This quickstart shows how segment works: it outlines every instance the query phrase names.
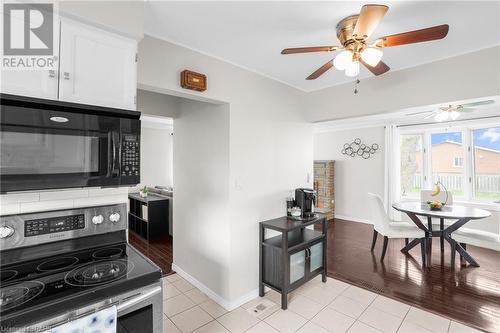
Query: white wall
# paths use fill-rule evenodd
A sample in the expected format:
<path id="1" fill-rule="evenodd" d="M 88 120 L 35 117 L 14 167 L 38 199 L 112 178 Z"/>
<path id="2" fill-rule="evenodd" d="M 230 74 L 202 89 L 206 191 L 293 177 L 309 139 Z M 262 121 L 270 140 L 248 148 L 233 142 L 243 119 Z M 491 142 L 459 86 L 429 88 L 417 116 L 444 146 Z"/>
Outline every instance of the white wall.
<path id="1" fill-rule="evenodd" d="M 353 93 L 354 83 L 340 85 L 307 94 L 303 100 L 303 110 L 308 120 L 316 122 L 325 120 L 346 118 L 401 110 L 407 108 L 481 97 L 495 96 L 500 94 L 500 46 L 495 47 L 434 62 L 399 71 L 389 72 L 381 76 L 361 80 L 358 94 Z"/>
<path id="2" fill-rule="evenodd" d="M 198 270 L 196 265 L 203 266 L 206 259 L 203 255 L 194 256 L 184 252 L 174 245 L 174 264 L 212 290 L 217 292 L 227 307 L 232 307 L 257 294 L 258 280 L 258 222 L 283 215 L 285 210 L 285 201 L 288 191 L 300 186 L 312 186 L 312 182 L 307 183 L 307 173 L 312 177 L 312 125 L 305 122 L 299 103 L 304 94 L 298 90 L 227 63 L 161 40 L 146 36 L 139 44 L 138 85 L 142 89 L 215 103 L 229 103 L 229 205 L 228 216 L 217 216 L 218 224 L 225 227 L 217 232 L 227 233 L 230 244 L 230 258 L 219 258 L 231 261 L 227 273 L 227 290 L 221 290 L 214 279 L 214 269 Z M 179 216 L 192 216 L 188 203 L 179 202 L 179 188 L 176 157 L 176 149 L 184 149 L 178 134 L 178 118 L 174 122 L 175 133 L 174 142 L 174 185 L 176 192 L 174 208 L 174 237 L 178 239 L 180 230 L 175 226 L 179 223 Z M 209 88 L 203 93 L 182 89 L 179 84 L 179 74 L 184 68 L 207 74 Z M 206 196 L 196 196 L 197 205 L 209 207 L 212 200 Z M 213 238 L 212 246 L 223 247 Z M 215 269 L 226 264 L 216 262 Z M 219 220 L 227 218 L 227 225 Z M 183 170 L 185 178 L 189 170 Z M 214 221 L 204 223 L 211 225 Z"/>
<path id="3" fill-rule="evenodd" d="M 180 108 L 180 104 L 181 98 L 164 94 L 138 89 L 137 92 L 137 111 L 148 115 L 174 118 L 177 117 Z"/>
<path id="4" fill-rule="evenodd" d="M 357 221 L 368 221 L 370 216 L 367 193 L 372 192 L 384 197 L 384 164 L 385 144 L 384 127 L 376 127 L 372 128 L 366 128 L 350 129 L 339 131 L 320 133 L 314 133 L 314 160 L 335 160 L 335 178 L 334 182 L 335 190 L 335 216 L 339 218 L 344 218 Z M 364 159 L 358 156 L 354 158 L 341 153 L 344 144 L 352 142 L 356 138 L 360 138 L 363 143 L 370 145 L 374 143 L 378 144 L 380 148 L 373 156 L 368 159 Z"/>
<path id="5" fill-rule="evenodd" d="M 174 269 L 179 268 L 204 285 L 208 294 L 224 303 L 230 292 L 231 269 L 229 260 L 230 256 L 229 209 L 229 107 L 225 105 L 215 105 L 191 101 L 182 101 L 179 116 L 175 120 L 174 153 L 174 178 L 175 196 L 173 212 L 174 232 L 173 252 L 174 256 Z"/>
<path id="6" fill-rule="evenodd" d="M 141 182 L 140 187 L 149 186 L 153 187 L 157 185 L 165 186 L 169 187 L 173 186 L 172 176 L 173 162 L 173 135 L 172 137 L 173 130 L 166 128 L 153 128 L 147 127 L 143 124 L 141 128 L 141 143 L 140 147 L 141 153 L 141 160 L 140 164 L 141 172 Z"/>

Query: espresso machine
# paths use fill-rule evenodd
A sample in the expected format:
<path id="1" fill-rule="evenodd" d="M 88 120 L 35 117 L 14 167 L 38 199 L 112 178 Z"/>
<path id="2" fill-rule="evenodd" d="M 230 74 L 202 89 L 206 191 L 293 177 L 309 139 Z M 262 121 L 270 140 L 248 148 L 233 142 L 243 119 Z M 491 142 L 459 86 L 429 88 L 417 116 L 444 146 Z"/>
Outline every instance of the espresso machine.
<path id="1" fill-rule="evenodd" d="M 301 210 L 301 218 L 310 218 L 315 216 L 314 211 L 314 206 L 316 202 L 316 191 L 312 189 L 303 188 L 299 188 L 295 190 L 295 203 Z"/>

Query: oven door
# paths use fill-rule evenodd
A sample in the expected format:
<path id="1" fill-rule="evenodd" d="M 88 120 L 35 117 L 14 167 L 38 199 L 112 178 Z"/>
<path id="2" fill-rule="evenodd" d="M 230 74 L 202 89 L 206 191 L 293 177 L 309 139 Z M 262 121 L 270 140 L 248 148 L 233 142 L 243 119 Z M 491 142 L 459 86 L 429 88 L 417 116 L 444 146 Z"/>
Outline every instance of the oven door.
<path id="1" fill-rule="evenodd" d="M 162 286 L 158 285 L 144 291 L 139 295 L 129 297 L 123 301 L 121 301 L 117 307 L 118 314 L 117 327 L 117 333 L 159 333 L 163 332 Z"/>
<path id="2" fill-rule="evenodd" d="M 119 162 L 120 118 L 50 110 L 8 105 L 3 105 L 1 116 L 0 149 L 1 192 L 74 187 L 119 185 Z"/>

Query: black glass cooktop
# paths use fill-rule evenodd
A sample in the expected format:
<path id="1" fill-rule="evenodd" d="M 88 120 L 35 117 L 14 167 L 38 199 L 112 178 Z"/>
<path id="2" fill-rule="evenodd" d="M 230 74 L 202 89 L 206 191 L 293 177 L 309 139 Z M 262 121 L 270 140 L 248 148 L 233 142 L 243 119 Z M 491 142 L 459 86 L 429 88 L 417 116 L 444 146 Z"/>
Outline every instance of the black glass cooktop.
<path id="1" fill-rule="evenodd" d="M 35 317 L 42 318 L 48 313 L 55 314 L 58 310 L 67 311 L 69 306 L 76 307 L 84 305 L 89 302 L 96 302 L 101 298 L 111 297 L 121 293 L 153 283 L 162 277 L 160 269 L 146 259 L 132 247 L 125 243 L 117 244 L 66 253 L 27 262 L 5 266 L 0 268 L 0 314 L 2 327 L 20 326 L 36 321 Z"/>

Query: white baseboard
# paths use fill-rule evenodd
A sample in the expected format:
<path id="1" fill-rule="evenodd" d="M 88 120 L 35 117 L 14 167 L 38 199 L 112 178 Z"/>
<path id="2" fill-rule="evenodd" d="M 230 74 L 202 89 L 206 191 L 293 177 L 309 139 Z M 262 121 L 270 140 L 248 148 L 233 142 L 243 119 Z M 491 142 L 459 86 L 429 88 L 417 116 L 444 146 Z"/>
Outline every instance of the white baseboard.
<path id="1" fill-rule="evenodd" d="M 223 307 L 228 311 L 231 311 L 237 308 L 251 300 L 258 297 L 258 288 L 232 301 L 226 299 L 221 296 L 206 286 L 201 282 L 186 272 L 184 270 L 174 263 L 172 263 L 172 270 L 174 271 L 197 288 L 204 293 L 211 299 Z"/>
<path id="2" fill-rule="evenodd" d="M 350 216 L 342 215 L 338 214 L 334 214 L 334 217 L 339 219 L 351 221 L 361 223 L 368 224 L 372 224 L 372 222 L 367 219 Z"/>

